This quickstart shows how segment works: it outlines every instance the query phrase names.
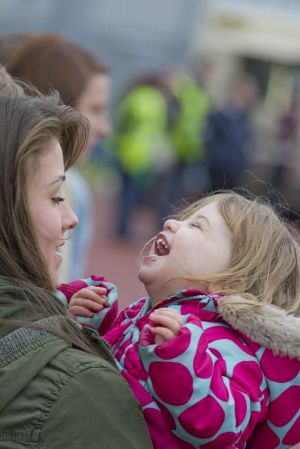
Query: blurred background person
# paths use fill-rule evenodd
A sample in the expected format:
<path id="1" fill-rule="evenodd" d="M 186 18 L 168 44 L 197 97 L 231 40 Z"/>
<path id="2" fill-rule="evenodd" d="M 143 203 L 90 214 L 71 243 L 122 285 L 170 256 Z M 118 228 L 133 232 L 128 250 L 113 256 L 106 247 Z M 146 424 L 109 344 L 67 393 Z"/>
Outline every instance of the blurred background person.
<path id="1" fill-rule="evenodd" d="M 89 135 L 86 150 L 84 157 L 91 151 L 97 141 L 107 136 L 111 128 L 110 119 L 107 111 L 110 99 L 110 79 L 107 67 L 98 61 L 85 49 L 59 35 L 53 34 L 41 34 L 28 39 L 14 50 L 7 59 L 6 66 L 9 73 L 17 78 L 31 83 L 44 93 L 54 89 L 58 91 L 64 103 L 73 107 L 84 115 L 90 123 Z M 66 194 L 79 220 L 79 224 L 73 234 L 72 238 L 65 246 L 65 255 L 61 273 L 61 280 L 74 279 L 85 275 L 87 259 L 92 232 L 93 221 L 92 198 L 89 185 L 76 167 L 71 169 L 69 174 Z"/>
<path id="2" fill-rule="evenodd" d="M 118 216 L 117 220 L 118 226 L 117 233 L 119 237 L 126 238 L 134 233 L 133 215 L 142 204 L 150 206 L 154 219 L 152 228 L 157 230 L 182 197 L 195 197 L 207 190 L 208 176 L 206 168 L 203 164 L 205 153 L 205 149 L 202 140 L 202 135 L 210 107 L 209 96 L 188 71 L 181 69 L 169 69 L 153 75 L 149 74 L 137 80 L 126 93 L 117 107 L 113 144 L 121 179 Z"/>
<path id="3" fill-rule="evenodd" d="M 204 134 L 204 140 L 206 148 L 206 157 L 209 170 L 209 181 L 211 190 L 235 188 L 242 185 L 242 175 L 250 165 L 249 161 L 251 153 L 253 150 L 253 134 L 250 114 L 256 99 L 257 91 L 257 87 L 253 78 L 249 76 L 244 76 L 234 81 L 230 87 L 228 96 L 222 107 L 213 111 L 209 114 Z"/>
<path id="4" fill-rule="evenodd" d="M 30 34 L 24 33 L 13 33 L 9 34 L 1 34 L 0 37 L 0 63 L 1 65 L 5 65 L 12 54 L 16 49 L 22 45 L 32 37 Z"/>
<path id="5" fill-rule="evenodd" d="M 274 149 L 275 156 L 273 160 L 273 171 L 271 181 L 273 187 L 280 192 L 286 191 L 286 181 L 294 177 L 295 176 L 294 171 L 297 164 L 297 160 L 296 156 L 297 152 L 299 127 L 300 116 L 299 99 L 299 95 L 295 94 L 291 99 L 290 103 L 285 110 L 281 113 L 277 122 L 277 128 L 275 132 L 277 143 Z"/>
<path id="6" fill-rule="evenodd" d="M 112 146 L 120 176 L 121 181 L 117 215 L 117 235 L 121 238 L 131 237 L 134 230 L 132 225 L 134 216 L 141 205 L 146 204 L 150 206 L 154 217 L 154 227 L 158 229 L 159 223 L 158 212 L 160 208 L 160 189 L 162 180 L 172 161 L 169 138 L 167 133 L 168 113 L 167 93 L 159 75 L 150 74 L 137 80 L 127 91 L 117 107 L 115 126 L 112 142 Z"/>
<path id="7" fill-rule="evenodd" d="M 204 127 L 206 123 L 208 114 L 210 110 L 210 101 L 209 96 L 205 89 L 192 73 L 187 70 L 181 69 L 176 69 L 167 73 L 165 77 L 172 95 L 173 105 L 171 111 L 168 129 L 174 155 L 175 162 L 169 174 L 166 184 L 165 191 L 162 193 L 165 197 L 160 214 L 162 221 L 171 213 L 174 207 L 178 206 L 178 201 L 183 198 L 196 197 L 202 194 L 207 190 L 208 178 L 207 170 L 204 164 L 205 158 L 205 148 L 202 137 Z"/>

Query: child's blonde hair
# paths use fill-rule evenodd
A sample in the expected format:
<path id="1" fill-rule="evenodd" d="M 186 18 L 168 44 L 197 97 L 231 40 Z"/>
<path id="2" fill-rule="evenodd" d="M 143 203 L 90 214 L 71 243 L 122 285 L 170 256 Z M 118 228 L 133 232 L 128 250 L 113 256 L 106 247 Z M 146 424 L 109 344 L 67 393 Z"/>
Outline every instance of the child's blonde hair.
<path id="1" fill-rule="evenodd" d="M 177 218 L 181 220 L 186 219 L 197 210 L 213 202 L 217 202 L 218 209 L 232 234 L 232 255 L 230 263 L 225 271 L 205 280 L 210 284 L 218 286 L 218 292 L 224 295 L 233 294 L 239 294 L 251 300 L 255 303 L 271 303 L 289 312 L 299 313 L 300 305 L 299 247 L 294 238 L 288 225 L 277 214 L 267 202 L 258 198 L 247 198 L 230 190 L 229 192 L 218 192 L 205 197 L 195 202 L 180 213 Z"/>

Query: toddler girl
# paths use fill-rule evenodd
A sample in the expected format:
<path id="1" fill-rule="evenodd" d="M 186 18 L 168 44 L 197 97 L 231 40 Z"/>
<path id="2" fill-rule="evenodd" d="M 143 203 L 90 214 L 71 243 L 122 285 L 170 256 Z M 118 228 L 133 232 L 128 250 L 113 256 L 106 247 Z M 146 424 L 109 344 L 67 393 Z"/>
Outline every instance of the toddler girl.
<path id="1" fill-rule="evenodd" d="M 157 235 L 143 258 L 139 271 L 139 279 L 144 283 L 148 296 L 140 299 L 127 308 L 111 323 L 116 314 L 116 289 L 102 278 L 93 278 L 61 286 L 59 294 L 67 298 L 72 315 L 85 315 L 78 320 L 101 331 L 110 346 L 122 374 L 140 403 L 156 449 L 193 449 L 241 448 L 262 449 L 287 448 L 300 441 L 300 327 L 299 250 L 287 226 L 268 205 L 256 199 L 247 199 L 233 192 L 223 192 L 203 198 L 189 207 L 176 219 L 167 220 L 161 233 Z"/>

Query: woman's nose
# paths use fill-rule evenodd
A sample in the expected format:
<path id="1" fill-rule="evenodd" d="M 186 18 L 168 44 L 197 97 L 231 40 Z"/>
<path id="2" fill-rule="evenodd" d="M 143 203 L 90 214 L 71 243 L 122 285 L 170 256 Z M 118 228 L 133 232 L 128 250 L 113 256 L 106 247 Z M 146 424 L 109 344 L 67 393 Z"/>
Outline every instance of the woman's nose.
<path id="1" fill-rule="evenodd" d="M 166 231 L 176 232 L 178 229 L 180 225 L 180 222 L 177 220 L 173 219 L 169 219 L 165 221 L 164 225 L 163 230 Z"/>
<path id="2" fill-rule="evenodd" d="M 79 221 L 77 216 L 71 207 L 67 204 L 66 205 L 66 210 L 64 215 L 64 219 L 63 226 L 64 230 L 69 230 L 74 228 L 78 225 Z"/>

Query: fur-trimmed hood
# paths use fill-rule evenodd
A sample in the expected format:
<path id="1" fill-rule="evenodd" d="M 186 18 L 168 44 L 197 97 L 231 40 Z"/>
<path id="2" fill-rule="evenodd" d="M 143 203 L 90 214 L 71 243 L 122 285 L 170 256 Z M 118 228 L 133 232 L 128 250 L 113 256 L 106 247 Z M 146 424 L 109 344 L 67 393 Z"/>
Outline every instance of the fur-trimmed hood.
<path id="1" fill-rule="evenodd" d="M 249 303 L 246 299 L 239 296 L 225 296 L 218 303 L 218 310 L 223 319 L 233 328 L 239 331 L 254 342 L 271 349 L 273 353 L 277 355 L 286 356 L 300 360 L 300 318 L 296 317 L 273 305 L 263 304 L 256 307 Z"/>

